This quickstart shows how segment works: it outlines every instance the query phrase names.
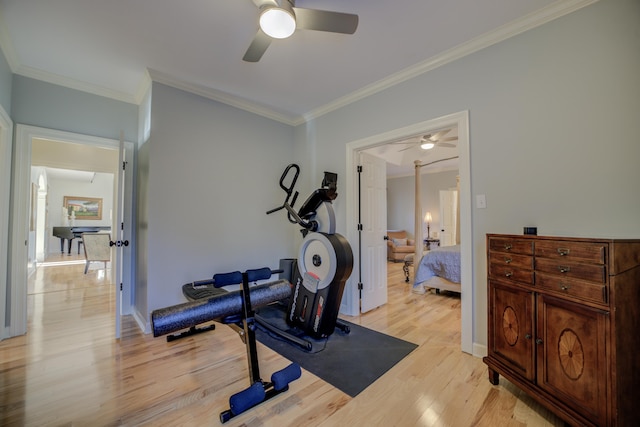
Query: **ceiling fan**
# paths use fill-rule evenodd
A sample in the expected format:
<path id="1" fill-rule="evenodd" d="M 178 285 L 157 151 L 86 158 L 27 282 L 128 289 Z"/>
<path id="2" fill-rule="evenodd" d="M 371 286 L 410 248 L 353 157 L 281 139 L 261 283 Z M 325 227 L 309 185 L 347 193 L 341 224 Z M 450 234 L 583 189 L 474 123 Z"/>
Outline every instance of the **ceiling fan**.
<path id="1" fill-rule="evenodd" d="M 455 141 L 459 138 L 455 136 L 444 138 L 442 137 L 451 131 L 450 128 L 430 134 L 427 134 L 422 136 L 417 139 L 412 138 L 408 140 L 395 142 L 398 144 L 404 145 L 408 144 L 409 146 L 399 151 L 403 151 L 408 150 L 417 146 L 424 150 L 430 150 L 437 146 L 442 147 L 456 147 L 455 144 L 450 143 L 450 141 Z"/>
<path id="2" fill-rule="evenodd" d="M 260 10 L 258 31 L 242 59 L 248 62 L 258 62 L 273 39 L 282 39 L 291 36 L 296 29 L 303 29 L 339 33 L 352 34 L 356 31 L 358 24 L 358 15 L 329 11 L 301 8 L 295 7 L 295 0 L 252 0 Z"/>

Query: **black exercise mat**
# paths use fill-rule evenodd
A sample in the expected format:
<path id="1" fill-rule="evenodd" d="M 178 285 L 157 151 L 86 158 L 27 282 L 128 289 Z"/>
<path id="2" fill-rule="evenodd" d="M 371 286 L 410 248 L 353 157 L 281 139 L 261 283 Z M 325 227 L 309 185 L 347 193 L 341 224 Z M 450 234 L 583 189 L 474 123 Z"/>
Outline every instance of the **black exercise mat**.
<path id="1" fill-rule="evenodd" d="M 346 334 L 338 329 L 328 338 L 315 339 L 302 335 L 301 331 L 289 327 L 285 320 L 285 307 L 276 304 L 259 309 L 259 316 L 270 324 L 293 333 L 304 338 L 312 343 L 312 351 L 307 351 L 276 336 L 259 327 L 256 333 L 258 341 L 290 360 L 297 363 L 303 368 L 351 396 L 356 396 L 416 348 L 415 344 L 377 332 L 367 328 L 344 321 L 350 328 L 350 333 Z"/>

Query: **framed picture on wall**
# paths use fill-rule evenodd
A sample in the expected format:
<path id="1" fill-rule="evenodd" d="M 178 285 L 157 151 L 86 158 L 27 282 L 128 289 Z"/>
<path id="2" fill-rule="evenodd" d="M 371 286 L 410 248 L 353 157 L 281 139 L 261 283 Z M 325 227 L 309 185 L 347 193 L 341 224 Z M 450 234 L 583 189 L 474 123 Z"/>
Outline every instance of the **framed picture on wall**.
<path id="1" fill-rule="evenodd" d="M 72 196 L 64 196 L 63 205 L 67 210 L 70 217 L 74 212 L 76 220 L 102 220 L 102 208 L 103 198 L 96 198 Z"/>

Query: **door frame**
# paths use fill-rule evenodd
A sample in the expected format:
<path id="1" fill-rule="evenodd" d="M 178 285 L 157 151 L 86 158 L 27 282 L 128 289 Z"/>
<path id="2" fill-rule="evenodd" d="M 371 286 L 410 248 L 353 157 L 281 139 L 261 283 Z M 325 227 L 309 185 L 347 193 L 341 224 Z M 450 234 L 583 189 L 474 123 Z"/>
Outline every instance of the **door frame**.
<path id="1" fill-rule="evenodd" d="M 8 307 L 6 299 L 7 292 L 6 292 L 9 264 L 9 259 L 8 255 L 10 235 L 9 221 L 10 215 L 11 170 L 13 123 L 9 116 L 0 104 L 0 182 L 4 182 L 0 187 L 0 262 L 3 263 L 0 268 L 0 341 L 9 336 L 9 332 L 6 326 L 6 311 Z"/>
<path id="2" fill-rule="evenodd" d="M 7 306 L 10 310 L 10 324 L 8 330 L 8 336 L 24 335 L 27 331 L 27 283 L 28 237 L 29 189 L 31 178 L 31 163 L 32 139 L 39 138 L 93 146 L 103 148 L 118 150 L 121 141 L 111 139 L 27 125 L 17 124 L 15 134 L 12 204 L 11 231 L 9 253 L 9 278 L 11 298 Z M 121 309 L 121 314 L 129 314 L 132 308 L 131 287 L 132 265 L 130 261 L 124 260 L 125 276 L 130 279 L 123 286 L 122 292 L 123 302 Z M 133 183 L 131 179 L 128 184 L 129 188 L 125 190 L 129 208 L 132 213 L 133 189 Z M 130 230 L 126 233 L 130 236 L 133 219 L 129 214 L 131 220 L 124 226 Z M 126 149 L 133 153 L 134 144 L 130 142 L 125 142 Z"/>
<path id="3" fill-rule="evenodd" d="M 461 347 L 462 351 L 473 354 L 473 321 L 475 313 L 475 299 L 474 292 L 475 286 L 473 274 L 473 247 L 471 189 L 470 147 L 469 134 L 469 112 L 467 110 L 429 120 L 350 142 L 346 144 L 346 182 L 347 194 L 346 201 L 347 237 L 349 241 L 354 242 L 358 240 L 357 172 L 358 152 L 365 149 L 389 143 L 421 133 L 426 133 L 449 126 L 458 126 L 458 143 L 460 186 L 460 215 L 461 253 Z M 358 259 L 354 259 L 354 271 L 347 283 L 342 308 L 345 315 L 359 315 L 359 298 L 357 286 L 358 268 Z M 358 258 L 357 251 L 354 251 L 354 258 Z"/>

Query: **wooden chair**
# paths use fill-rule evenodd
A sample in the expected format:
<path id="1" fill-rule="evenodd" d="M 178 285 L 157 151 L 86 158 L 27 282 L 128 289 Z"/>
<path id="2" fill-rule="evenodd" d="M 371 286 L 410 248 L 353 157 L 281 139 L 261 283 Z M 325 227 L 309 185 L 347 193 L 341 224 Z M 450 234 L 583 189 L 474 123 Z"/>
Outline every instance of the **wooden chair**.
<path id="1" fill-rule="evenodd" d="M 83 245 L 86 261 L 84 272 L 85 275 L 88 270 L 90 262 L 98 261 L 99 262 L 104 262 L 106 271 L 107 264 L 111 259 L 110 234 L 104 233 L 83 233 L 82 236 Z"/>

